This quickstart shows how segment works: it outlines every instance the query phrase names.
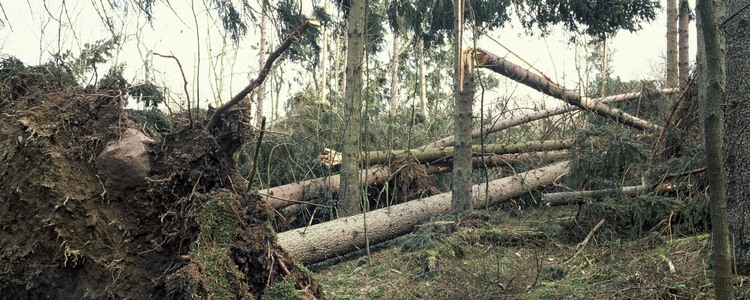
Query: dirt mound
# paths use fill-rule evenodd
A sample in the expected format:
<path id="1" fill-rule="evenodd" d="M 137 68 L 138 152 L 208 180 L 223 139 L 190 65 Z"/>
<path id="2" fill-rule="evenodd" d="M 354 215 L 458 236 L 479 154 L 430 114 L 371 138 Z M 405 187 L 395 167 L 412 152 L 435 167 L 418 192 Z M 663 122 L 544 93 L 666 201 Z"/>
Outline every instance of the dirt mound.
<path id="1" fill-rule="evenodd" d="M 232 159 L 233 152 L 249 137 L 247 129 L 231 119 L 244 112 L 237 108 L 212 134 L 205 130 L 199 120 L 185 126 L 178 122 L 173 133 L 166 135 L 160 143 L 144 143 L 148 153 L 150 169 L 145 178 L 134 178 L 118 184 L 118 191 L 108 189 L 97 165 L 97 159 L 105 147 L 121 140 L 126 131 L 140 130 L 123 112 L 123 92 L 79 88 L 63 71 L 51 66 L 29 67 L 5 61 L 0 70 L 0 225 L 0 291 L 21 298 L 73 298 L 77 299 L 122 298 L 144 299 L 155 298 L 204 298 L 210 295 L 249 299 L 263 295 L 267 287 L 290 282 L 297 288 L 296 294 L 322 298 L 322 293 L 311 276 L 296 265 L 285 251 L 276 245 L 273 233 L 269 230 L 267 206 L 256 197 L 245 195 Z M 117 177 L 117 173 L 109 172 L 106 177 Z M 149 168 L 140 168 L 137 175 Z"/>

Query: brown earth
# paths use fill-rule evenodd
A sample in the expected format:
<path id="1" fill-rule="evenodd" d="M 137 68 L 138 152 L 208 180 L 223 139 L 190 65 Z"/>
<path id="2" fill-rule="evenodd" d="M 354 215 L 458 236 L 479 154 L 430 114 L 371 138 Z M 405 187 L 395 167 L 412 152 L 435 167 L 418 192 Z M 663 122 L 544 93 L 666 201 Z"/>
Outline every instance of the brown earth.
<path id="1" fill-rule="evenodd" d="M 98 170 L 97 158 L 108 143 L 120 140 L 127 129 L 140 131 L 143 126 L 129 120 L 123 109 L 123 92 L 79 88 L 65 73 L 52 66 L 28 67 L 4 63 L 0 69 L 0 237 L 0 292 L 20 298 L 80 299 L 118 298 L 144 299 L 155 298 L 259 298 L 276 283 L 293 282 L 296 296 L 308 299 L 323 298 L 322 292 L 310 274 L 297 266 L 287 253 L 278 246 L 268 224 L 269 208 L 255 196 L 246 194 L 235 168 L 233 154 L 241 144 L 252 137 L 252 133 L 239 122 L 245 115 L 241 107 L 227 114 L 223 122 L 211 133 L 204 129 L 205 119 L 197 118 L 192 122 L 174 120 L 174 129 L 158 142 L 144 142 L 150 162 L 148 177 L 128 181 L 115 189 L 105 177 L 116 178 L 120 169 Z"/>

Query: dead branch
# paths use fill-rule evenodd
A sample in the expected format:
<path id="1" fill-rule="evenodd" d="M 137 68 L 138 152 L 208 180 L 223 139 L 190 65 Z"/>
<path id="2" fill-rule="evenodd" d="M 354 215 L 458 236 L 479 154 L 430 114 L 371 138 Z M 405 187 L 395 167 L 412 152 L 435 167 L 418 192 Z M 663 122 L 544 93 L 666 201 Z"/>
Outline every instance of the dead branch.
<path id="1" fill-rule="evenodd" d="M 299 41 L 302 33 L 311 26 L 316 27 L 321 24 L 316 20 L 307 20 L 301 25 L 292 31 L 282 44 L 273 52 L 269 56 L 264 66 L 260 71 L 257 78 L 237 94 L 229 101 L 218 107 L 211 117 L 206 127 L 206 128 L 210 130 L 214 128 L 221 117 L 229 108 L 235 105 L 248 95 L 263 82 L 269 73 L 274 63 L 281 55 L 285 51 L 295 42 Z"/>
<path id="2" fill-rule="evenodd" d="M 569 258 L 565 261 L 569 261 L 571 260 L 581 253 L 585 248 L 595 233 L 605 222 L 605 219 L 601 219 L 589 233 L 583 241 L 577 245 L 575 253 Z"/>
<path id="3" fill-rule="evenodd" d="M 187 103 L 189 122 L 190 120 L 190 126 L 194 125 L 193 124 L 192 111 L 190 98 L 188 88 L 188 82 L 182 66 L 180 61 L 173 55 L 164 55 L 154 52 L 153 55 L 159 56 L 165 58 L 171 58 L 175 60 L 181 73 L 183 80 L 184 84 L 183 86 Z M 168 104 L 166 108 L 169 108 Z"/>

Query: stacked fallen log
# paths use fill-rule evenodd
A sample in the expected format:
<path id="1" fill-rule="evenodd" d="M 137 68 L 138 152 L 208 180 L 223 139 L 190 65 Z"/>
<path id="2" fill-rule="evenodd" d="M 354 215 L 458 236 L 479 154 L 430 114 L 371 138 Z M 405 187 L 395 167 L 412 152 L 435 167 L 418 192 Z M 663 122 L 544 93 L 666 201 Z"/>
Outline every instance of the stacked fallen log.
<path id="1" fill-rule="evenodd" d="M 337 192 L 340 181 L 340 175 L 332 175 L 324 177 L 268 188 L 261 191 L 261 196 L 273 207 L 277 209 L 319 197 L 327 192 Z M 480 137 L 482 133 L 486 135 L 536 120 L 582 109 L 576 105 L 549 110 L 544 110 L 506 119 L 498 120 L 492 124 L 486 126 L 482 129 L 477 129 L 472 132 L 472 138 Z M 361 171 L 360 177 L 365 185 L 387 180 L 390 176 L 390 170 L 383 166 L 374 166 Z M 639 98 L 644 96 L 643 91 L 587 100 L 586 102 L 604 103 L 625 101 Z M 425 145 L 420 149 L 443 148 L 452 145 L 454 137 L 450 136 Z M 676 93 L 678 89 L 662 89 L 656 93 L 669 94 Z"/>
<path id="2" fill-rule="evenodd" d="M 336 257 L 365 247 L 367 243 L 374 244 L 411 232 L 419 224 L 428 221 L 431 217 L 449 212 L 451 203 L 451 192 L 415 200 L 381 209 L 289 231 L 277 234 L 279 244 L 298 260 L 304 263 L 313 263 Z M 484 184 L 473 186 L 474 207 L 479 208 L 496 205 L 553 183 L 568 172 L 568 161 L 564 161 L 489 182 L 487 191 Z"/>

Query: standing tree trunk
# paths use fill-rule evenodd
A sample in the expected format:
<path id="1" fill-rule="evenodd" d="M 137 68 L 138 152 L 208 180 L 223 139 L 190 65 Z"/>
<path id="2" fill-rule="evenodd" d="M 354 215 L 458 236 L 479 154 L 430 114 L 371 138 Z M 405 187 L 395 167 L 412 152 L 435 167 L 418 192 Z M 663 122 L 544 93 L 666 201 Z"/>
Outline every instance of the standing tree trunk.
<path id="1" fill-rule="evenodd" d="M 363 64 L 365 33 L 365 10 L 366 0 L 352 0 L 348 20 L 348 48 L 347 53 L 346 76 L 347 87 L 345 91 L 344 110 L 344 135 L 342 156 L 341 183 L 338 199 L 338 216 L 347 216 L 362 213 L 362 197 L 359 172 L 360 150 L 361 146 L 360 139 L 361 135 L 362 109 Z"/>
<path id="2" fill-rule="evenodd" d="M 471 158 L 472 153 L 471 142 L 473 96 L 473 77 L 471 65 L 471 60 L 475 51 L 471 50 L 462 52 L 463 28 L 463 0 L 454 0 L 455 18 L 455 33 L 454 90 L 455 105 L 454 110 L 454 127 L 455 145 L 451 212 L 456 213 L 462 213 L 473 209 L 471 189 L 471 177 L 472 173 Z"/>
<path id="3" fill-rule="evenodd" d="M 321 65 L 321 80 L 318 87 L 319 97 L 320 100 L 325 101 L 327 96 L 328 68 L 328 39 L 327 26 L 324 26 L 321 33 L 322 37 L 322 41 L 320 55 L 319 57 Z M 325 0 L 324 9 L 325 14 L 328 14 L 328 1 Z"/>
<path id="4" fill-rule="evenodd" d="M 390 98 L 390 109 L 389 107 L 390 116 L 394 117 L 397 113 L 398 103 L 398 78 L 399 56 L 399 36 L 398 32 L 393 32 L 393 50 L 391 66 L 391 75 Z"/>
<path id="5" fill-rule="evenodd" d="M 730 257 L 727 217 L 727 204 L 725 179 L 722 150 L 722 125 L 721 106 L 725 93 L 725 61 L 716 10 L 713 5 L 722 6 L 722 0 L 700 1 L 698 12 L 702 18 L 702 22 L 706 55 L 706 78 L 708 82 L 703 112 L 705 136 L 704 140 L 710 203 L 713 247 L 712 256 L 714 263 L 714 283 L 716 299 L 733 299 L 734 294 L 733 289 L 732 267 Z M 743 176 L 739 178 L 735 175 L 746 175 L 746 169 L 739 172 L 729 172 L 730 184 L 734 183 L 730 199 L 734 199 L 734 203 L 743 198 L 743 194 L 736 195 L 735 191 L 743 192 L 748 190 Z M 750 112 L 745 108 L 745 113 L 736 115 L 732 114 L 726 116 L 730 124 L 742 123 L 742 128 L 730 127 L 727 131 L 727 137 L 737 137 L 736 134 L 743 132 L 747 119 L 736 120 L 731 116 L 741 116 L 746 118 Z M 732 152 L 747 151 L 738 147 L 730 147 L 735 151 L 728 151 L 729 156 L 726 162 L 730 171 L 738 171 L 732 168 L 736 165 L 731 158 Z M 747 40 L 740 40 L 739 44 L 745 48 L 748 44 Z M 744 214 L 740 217 L 746 217 L 749 205 L 745 205 Z M 750 75 L 748 71 L 740 69 L 735 71 L 740 72 L 744 71 L 746 75 Z M 744 136 L 744 141 L 748 141 L 750 136 Z M 741 90 L 741 86 L 735 86 L 735 90 Z M 741 167 L 748 167 L 747 162 Z M 728 141 L 742 141 L 741 139 L 733 140 Z M 742 238 L 735 241 L 743 242 Z M 750 37 L 745 33 L 745 38 Z M 744 59 L 750 58 L 745 55 Z"/>
<path id="6" fill-rule="evenodd" d="M 420 103 L 420 107 L 423 115 L 428 122 L 430 120 L 427 107 L 426 88 L 425 62 L 424 59 L 425 54 L 424 51 L 424 41 L 421 35 L 418 39 L 418 63 L 419 73 Z"/>
<path id="7" fill-rule="evenodd" d="M 677 50 L 678 43 L 677 16 L 677 0 L 667 0 L 667 50 L 666 83 L 668 87 L 673 87 L 677 86 L 678 74 L 678 48 Z"/>
<path id="8" fill-rule="evenodd" d="M 266 1 L 262 1 L 261 8 L 261 15 L 262 13 L 260 29 L 259 54 L 259 69 L 263 69 L 266 59 L 265 55 L 267 39 L 266 37 L 267 33 L 267 10 Z M 259 129 L 263 118 L 263 105 L 265 98 L 265 84 L 261 83 L 258 87 L 256 92 L 257 96 L 256 109 L 256 124 Z"/>
<path id="9" fill-rule="evenodd" d="M 727 78 L 726 101 L 725 127 L 724 140 L 726 144 L 725 163 L 727 174 L 727 185 L 733 187 L 727 191 L 729 229 L 732 235 L 731 240 L 734 244 L 737 273 L 745 275 L 750 273 L 750 186 L 747 181 L 750 176 L 750 150 L 747 146 L 750 141 L 750 133 L 747 129 L 750 124 L 750 86 L 748 82 L 750 78 L 750 33 L 747 29 L 747 23 L 750 18 L 750 10 L 745 7 L 748 1 L 726 0 L 726 11 L 734 14 L 725 22 L 726 46 L 726 73 L 732 75 Z M 708 47 L 708 40 L 706 40 L 706 54 L 709 58 L 712 54 Z M 700 1 L 707 3 L 711 1 Z"/>
<path id="10" fill-rule="evenodd" d="M 690 9 L 689 4 L 687 0 L 680 0 L 679 9 L 679 82 L 679 86 L 685 86 L 688 79 L 690 67 L 689 56 L 689 31 Z"/>

